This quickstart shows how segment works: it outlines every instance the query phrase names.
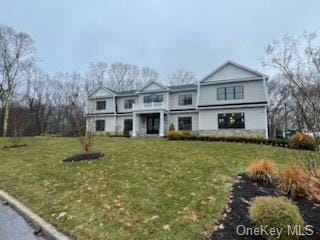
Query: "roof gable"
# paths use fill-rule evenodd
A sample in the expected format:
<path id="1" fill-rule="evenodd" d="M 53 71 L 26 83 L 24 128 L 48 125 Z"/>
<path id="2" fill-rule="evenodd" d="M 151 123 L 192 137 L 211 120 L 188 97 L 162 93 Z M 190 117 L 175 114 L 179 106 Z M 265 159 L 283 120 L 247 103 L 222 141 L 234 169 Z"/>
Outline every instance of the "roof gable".
<path id="1" fill-rule="evenodd" d="M 137 92 L 141 92 L 156 91 L 167 90 L 168 88 L 159 82 L 154 80 L 150 80 L 152 81 L 147 82 L 144 87 L 137 91 Z"/>
<path id="2" fill-rule="evenodd" d="M 263 74 L 239 64 L 231 61 L 228 61 L 216 69 L 204 78 L 201 82 L 208 82 L 224 80 L 239 79 L 243 79 L 248 78 L 246 79 L 263 77 L 267 76 Z"/>
<path id="3" fill-rule="evenodd" d="M 113 97 L 111 96 L 115 95 L 113 91 L 111 89 L 101 86 L 99 87 L 92 92 L 92 93 L 88 95 L 89 98 L 93 98 L 108 97 Z"/>

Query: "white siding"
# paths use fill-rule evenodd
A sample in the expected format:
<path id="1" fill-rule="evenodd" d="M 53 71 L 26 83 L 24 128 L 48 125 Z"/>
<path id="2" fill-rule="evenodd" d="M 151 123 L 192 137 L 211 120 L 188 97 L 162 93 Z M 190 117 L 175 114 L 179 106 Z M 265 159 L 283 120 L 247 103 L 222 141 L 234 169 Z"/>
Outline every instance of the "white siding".
<path id="1" fill-rule="evenodd" d="M 90 131 L 95 131 L 96 127 L 96 120 L 105 120 L 105 131 L 108 132 L 113 133 L 114 131 L 114 121 L 115 117 L 113 116 L 98 116 L 94 117 L 88 117 L 87 120 L 87 129 Z"/>
<path id="2" fill-rule="evenodd" d="M 259 77 L 258 75 L 241 68 L 233 65 L 234 64 L 228 64 L 222 68 L 218 71 L 214 73 L 211 77 L 206 80 L 206 82 L 222 80 L 228 80 L 233 79 L 246 78 Z"/>
<path id="3" fill-rule="evenodd" d="M 132 96 L 130 97 L 117 97 L 117 108 L 118 112 L 130 112 L 133 110 L 131 109 L 125 109 L 124 106 L 125 100 L 130 99 L 134 99 L 136 104 L 137 102 L 138 104 L 138 97 L 136 96 Z"/>
<path id="4" fill-rule="evenodd" d="M 169 126 L 172 122 L 174 125 L 176 130 L 179 130 L 178 119 L 180 117 L 192 117 L 192 131 L 198 131 L 198 113 L 196 112 L 192 113 L 170 113 L 170 118 L 169 116 L 170 121 L 169 122 Z"/>
<path id="5" fill-rule="evenodd" d="M 170 109 L 186 109 L 195 108 L 196 106 L 196 98 L 197 96 L 196 91 L 188 91 L 184 92 L 175 92 L 170 94 Z M 192 95 L 192 105 L 189 105 L 179 106 L 179 96 L 182 95 L 187 95 L 190 94 Z"/>
<path id="6" fill-rule="evenodd" d="M 260 102 L 267 101 L 264 91 L 264 85 L 262 80 L 257 80 L 255 81 L 239 82 L 222 84 L 208 85 L 201 85 L 200 88 L 200 92 L 199 105 L 206 105 L 227 104 L 247 102 Z M 233 86 L 243 86 L 244 90 L 244 99 L 224 100 L 217 100 L 217 88 L 224 87 L 230 87 Z"/>
<path id="7" fill-rule="evenodd" d="M 114 108 L 114 101 L 113 97 L 107 97 L 109 98 L 94 99 L 88 100 L 87 105 L 87 113 L 113 113 L 115 109 Z M 106 109 L 104 110 L 96 110 L 96 102 L 98 101 L 106 101 Z"/>
<path id="8" fill-rule="evenodd" d="M 199 120 L 200 118 L 199 126 L 199 130 L 206 130 L 204 131 L 213 130 L 218 130 L 218 113 L 231 113 L 244 112 L 245 116 L 245 129 L 248 130 L 264 130 L 266 129 L 265 120 L 265 107 L 258 107 L 254 108 L 238 108 L 230 109 L 208 110 L 201 110 L 199 113 Z"/>

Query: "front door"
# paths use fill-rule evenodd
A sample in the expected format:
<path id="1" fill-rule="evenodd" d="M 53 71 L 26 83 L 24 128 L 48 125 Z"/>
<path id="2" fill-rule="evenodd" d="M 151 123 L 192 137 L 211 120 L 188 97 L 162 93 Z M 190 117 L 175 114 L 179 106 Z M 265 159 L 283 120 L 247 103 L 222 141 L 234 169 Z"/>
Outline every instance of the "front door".
<path id="1" fill-rule="evenodd" d="M 159 114 L 156 114 L 152 115 L 148 115 L 147 118 L 147 134 L 159 134 L 159 128 L 160 118 Z"/>

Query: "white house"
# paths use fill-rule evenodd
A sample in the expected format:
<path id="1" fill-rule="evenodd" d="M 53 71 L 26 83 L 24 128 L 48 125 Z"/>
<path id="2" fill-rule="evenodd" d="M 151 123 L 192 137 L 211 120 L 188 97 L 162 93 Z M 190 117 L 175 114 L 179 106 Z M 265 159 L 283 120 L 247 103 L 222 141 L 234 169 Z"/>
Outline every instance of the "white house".
<path id="1" fill-rule="evenodd" d="M 268 137 L 267 119 L 268 92 L 266 83 L 268 76 L 231 61 L 228 61 L 209 74 L 196 84 L 177 86 L 166 86 L 156 81 L 150 81 L 143 88 L 132 91 L 116 92 L 108 88 L 101 86 L 89 95 L 86 108 L 87 131 L 105 131 L 115 134 L 122 134 L 124 130 L 130 131 L 132 136 L 158 135 L 163 137 L 168 130 L 170 124 L 174 124 L 176 130 L 190 131 L 205 135 L 214 134 L 256 134 Z"/>

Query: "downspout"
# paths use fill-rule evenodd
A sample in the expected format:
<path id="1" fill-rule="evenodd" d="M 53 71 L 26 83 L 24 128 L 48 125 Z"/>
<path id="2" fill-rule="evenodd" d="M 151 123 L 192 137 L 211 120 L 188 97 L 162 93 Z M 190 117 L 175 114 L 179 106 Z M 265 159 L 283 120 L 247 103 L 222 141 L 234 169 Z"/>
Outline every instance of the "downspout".
<path id="1" fill-rule="evenodd" d="M 268 111 L 269 99 L 267 85 L 267 77 L 264 76 L 263 79 L 263 81 L 264 95 L 267 102 L 267 106 L 265 106 L 265 137 L 268 138 Z"/>

